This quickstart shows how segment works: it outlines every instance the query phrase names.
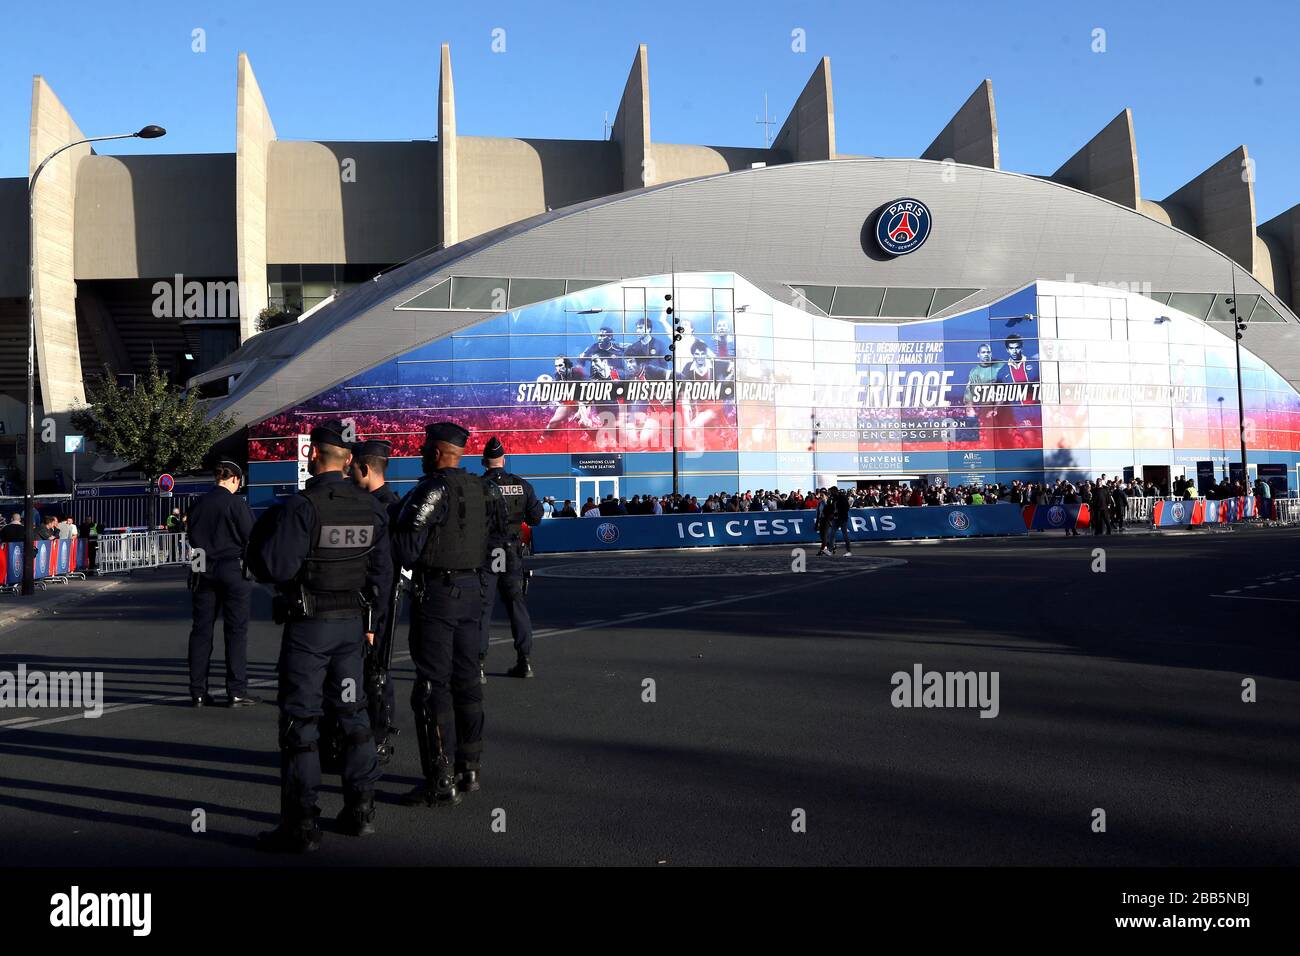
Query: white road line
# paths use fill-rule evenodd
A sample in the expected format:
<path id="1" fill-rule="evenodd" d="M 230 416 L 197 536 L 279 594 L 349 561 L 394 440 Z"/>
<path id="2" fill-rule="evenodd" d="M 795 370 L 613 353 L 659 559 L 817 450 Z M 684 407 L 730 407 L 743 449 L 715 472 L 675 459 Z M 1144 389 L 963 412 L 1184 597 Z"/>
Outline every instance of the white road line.
<path id="1" fill-rule="evenodd" d="M 879 558 L 880 564 L 837 575 L 833 579 L 820 575 L 805 575 L 810 579 L 781 589 L 762 591 L 714 600 L 686 607 L 678 606 L 640 613 L 618 619 L 583 622 L 571 627 L 540 630 L 534 633 L 535 638 L 572 634 L 610 626 L 658 618 L 709 607 L 720 607 L 789 593 L 824 583 L 829 580 L 842 580 L 852 577 L 906 564 L 903 559 Z M 177 702 L 190 700 L 188 693 L 181 695 L 152 695 L 105 707 L 101 717 L 151 706 L 161 702 Z M 20 717 L 20 722 L 0 723 L 0 729 L 23 729 L 85 719 L 84 713 L 32 720 Z M 249 681 L 249 688 L 268 686 L 277 682 L 279 678 Z M 513 643 L 513 637 L 501 637 L 489 640 L 490 644 Z M 409 653 L 394 654 L 393 662 L 409 658 Z"/>
<path id="2" fill-rule="evenodd" d="M 1218 598 L 1231 598 L 1284 603 L 1300 603 L 1300 599 L 1274 598 L 1240 595 L 1223 594 L 1218 595 L 1211 595 L 1211 597 Z"/>

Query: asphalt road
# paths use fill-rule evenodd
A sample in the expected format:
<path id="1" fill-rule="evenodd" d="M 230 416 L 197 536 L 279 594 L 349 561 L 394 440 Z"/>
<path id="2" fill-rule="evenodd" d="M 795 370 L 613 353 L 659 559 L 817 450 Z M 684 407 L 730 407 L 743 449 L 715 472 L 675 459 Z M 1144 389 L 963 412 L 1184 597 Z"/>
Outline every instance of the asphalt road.
<path id="1" fill-rule="evenodd" d="M 379 834 L 361 841 L 330 832 L 310 864 L 1067 864 L 1300 864 L 1300 683 L 1300 530 L 1253 530 L 1065 539 L 1060 536 L 863 547 L 854 558 L 808 558 L 808 571 L 796 572 L 788 549 L 540 558 L 530 597 L 537 628 L 536 680 L 511 680 L 507 623 L 498 618 L 486 693 L 485 788 L 451 811 L 403 809 L 395 798 L 417 782 L 418 764 L 407 699 L 412 673 L 407 655 L 396 664 L 402 737 L 380 793 Z M 0 710 L 0 836 L 8 866 L 223 865 L 302 863 L 254 852 L 254 835 L 274 824 L 279 795 L 275 707 L 191 710 L 184 671 L 189 598 L 179 574 L 157 572 L 33 620 L 0 627 L 0 671 L 102 671 L 109 705 L 97 720 L 62 711 Z M 998 672 L 998 716 L 988 720 L 971 708 L 895 708 L 891 674 L 923 670 Z M 278 639 L 265 594 L 258 595 L 249 649 L 255 691 L 272 700 Z M 327 820 L 342 804 L 336 778 L 328 778 L 322 804 Z M 1256 681 L 1257 702 L 1242 702 L 1244 678 Z M 204 810 L 206 832 L 192 831 L 195 809 Z M 1105 832 L 1093 832 L 1096 809 L 1105 810 Z M 791 826 L 801 809 L 806 832 Z M 1095 571 L 1100 543 L 1106 571 Z"/>

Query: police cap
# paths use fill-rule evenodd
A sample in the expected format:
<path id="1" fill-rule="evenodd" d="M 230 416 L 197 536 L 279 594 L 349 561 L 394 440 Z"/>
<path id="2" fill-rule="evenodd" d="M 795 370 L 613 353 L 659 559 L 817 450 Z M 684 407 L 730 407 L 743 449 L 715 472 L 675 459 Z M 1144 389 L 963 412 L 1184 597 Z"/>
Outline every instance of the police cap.
<path id="1" fill-rule="evenodd" d="M 457 423 L 448 421 L 429 424 L 426 428 L 426 441 L 429 443 L 444 442 L 455 447 L 464 448 L 469 438 L 469 431 Z"/>
<path id="2" fill-rule="evenodd" d="M 505 449 L 498 437 L 493 436 L 484 448 L 483 455 L 484 459 L 495 459 L 502 458 L 505 454 Z"/>
<path id="3" fill-rule="evenodd" d="M 330 420 L 321 423 L 312 429 L 310 433 L 310 442 L 315 445 L 333 445 L 351 452 L 351 446 L 343 437 L 344 427 L 340 421 Z"/>
<path id="4" fill-rule="evenodd" d="M 370 457 L 380 458 L 386 460 L 391 457 L 392 445 L 388 440 L 372 439 L 356 443 L 352 448 L 353 458 Z"/>

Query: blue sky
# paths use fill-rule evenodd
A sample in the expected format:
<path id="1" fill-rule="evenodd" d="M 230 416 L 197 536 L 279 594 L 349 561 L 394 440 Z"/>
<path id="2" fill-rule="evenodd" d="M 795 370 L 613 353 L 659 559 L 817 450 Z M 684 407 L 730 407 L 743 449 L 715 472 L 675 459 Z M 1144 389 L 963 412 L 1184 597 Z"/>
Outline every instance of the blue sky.
<path id="1" fill-rule="evenodd" d="M 994 81 L 1003 169 L 1048 174 L 1127 105 L 1135 112 L 1143 195 L 1159 200 L 1243 142 L 1256 162 L 1257 214 L 1261 222 L 1300 202 L 1300 0 L 1075 2 L 1004 0 L 858 2 L 485 2 L 458 4 L 380 0 L 371 3 L 283 0 L 122 0 L 116 3 L 71 0 L 58 6 L 18 3 L 5 12 L 5 56 L 0 62 L 0 177 L 26 175 L 31 75 L 43 73 L 87 135 L 119 132 L 156 122 L 170 131 L 160 142 L 107 144 L 102 152 L 233 152 L 236 52 L 248 51 L 281 139 L 428 140 L 436 131 L 438 45 L 451 43 L 461 134 L 600 139 L 605 111 L 613 117 L 637 43 L 649 45 L 653 139 L 664 142 L 762 146 L 763 128 L 755 122 L 767 92 L 778 125 L 822 55 L 831 57 L 838 151 L 881 156 L 917 156 L 982 79 Z M 206 30 L 206 53 L 191 51 L 193 29 Z M 807 53 L 792 52 L 791 32 L 805 30 Z M 505 53 L 491 51 L 494 28 L 505 30 Z M 1105 30 L 1105 52 L 1092 52 L 1095 29 Z"/>

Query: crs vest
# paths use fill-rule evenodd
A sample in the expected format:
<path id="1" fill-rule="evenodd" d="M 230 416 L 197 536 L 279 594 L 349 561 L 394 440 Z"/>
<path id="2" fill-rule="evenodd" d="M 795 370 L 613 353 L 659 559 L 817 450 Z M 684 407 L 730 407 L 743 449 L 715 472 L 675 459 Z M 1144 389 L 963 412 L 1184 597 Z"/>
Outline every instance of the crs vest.
<path id="1" fill-rule="evenodd" d="M 526 505 L 526 490 L 522 480 L 516 475 L 503 472 L 489 478 L 498 486 L 505 501 L 508 518 L 508 532 L 511 540 L 519 539 Z"/>
<path id="2" fill-rule="evenodd" d="M 360 608 L 360 595 L 365 586 L 368 558 L 376 537 L 376 519 L 372 496 L 347 481 L 334 481 L 305 489 L 299 493 L 312 503 L 315 514 L 314 540 L 299 576 L 302 585 L 315 596 L 318 609 L 324 611 Z"/>
<path id="3" fill-rule="evenodd" d="M 488 546 L 486 496 L 482 477 L 461 471 L 447 471 L 439 473 L 445 485 L 446 503 L 446 521 L 429 536 L 419 560 L 421 569 L 436 571 L 462 571 L 480 568 L 486 561 Z"/>

